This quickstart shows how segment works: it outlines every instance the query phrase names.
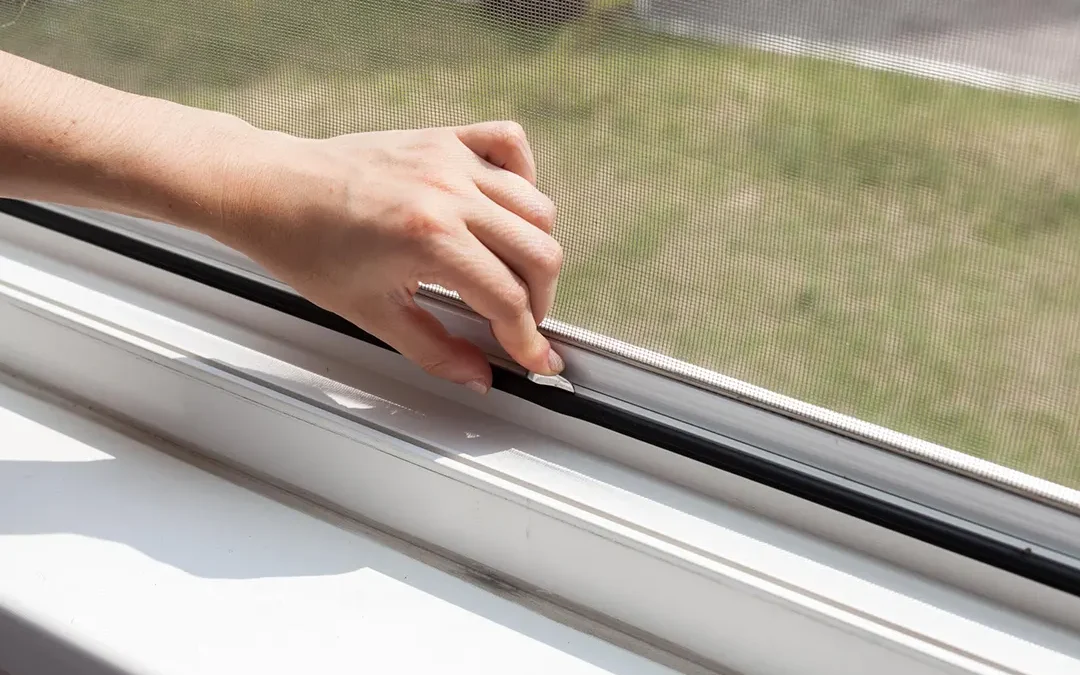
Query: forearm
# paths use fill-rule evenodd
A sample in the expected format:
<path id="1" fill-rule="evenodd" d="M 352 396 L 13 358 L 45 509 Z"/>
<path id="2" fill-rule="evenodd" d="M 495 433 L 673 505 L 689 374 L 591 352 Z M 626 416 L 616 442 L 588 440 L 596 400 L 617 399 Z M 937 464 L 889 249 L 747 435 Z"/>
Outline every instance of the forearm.
<path id="1" fill-rule="evenodd" d="M 309 299 L 381 337 L 432 373 L 485 392 L 492 376 L 485 355 L 474 346 L 450 336 L 437 320 L 412 299 L 421 280 L 451 288 L 491 322 L 493 334 L 513 358 L 533 372 L 555 374 L 564 365 L 536 327 L 551 305 L 563 253 L 550 235 L 555 206 L 534 187 L 535 165 L 522 127 L 508 123 L 490 123 L 454 128 L 352 134 L 325 140 L 308 140 L 258 130 L 236 118 L 112 90 L 0 52 L 0 196 L 57 202 L 116 211 L 172 223 L 207 234 L 244 253 Z"/>
<path id="2" fill-rule="evenodd" d="M 97 208 L 165 221 L 212 234 L 220 227 L 230 184 L 231 168 L 242 148 L 256 142 L 256 129 L 234 117 L 121 92 L 0 52 L 0 197 L 40 200 Z"/>

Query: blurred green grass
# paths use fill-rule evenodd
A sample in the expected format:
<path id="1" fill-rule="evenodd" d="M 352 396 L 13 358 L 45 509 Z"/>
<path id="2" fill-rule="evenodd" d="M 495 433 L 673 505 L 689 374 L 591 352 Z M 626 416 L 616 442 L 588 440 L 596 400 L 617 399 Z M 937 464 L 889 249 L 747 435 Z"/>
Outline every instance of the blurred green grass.
<path id="1" fill-rule="evenodd" d="M 0 32 L 0 47 L 114 86 L 235 113 L 259 125 L 311 136 L 511 117 L 526 125 L 540 161 L 541 184 L 561 208 L 556 234 L 568 252 L 556 318 L 682 358 L 762 386 L 1073 486 L 1080 484 L 1080 106 L 1073 102 L 989 91 L 846 65 L 658 35 L 634 23 L 620 2 L 609 2 L 578 23 L 551 29 L 497 25 L 474 5 L 433 0 L 331 0 L 315 4 L 237 0 L 173 2 L 32 0 L 16 25 Z M 0 22 L 13 5 L 0 1 Z"/>

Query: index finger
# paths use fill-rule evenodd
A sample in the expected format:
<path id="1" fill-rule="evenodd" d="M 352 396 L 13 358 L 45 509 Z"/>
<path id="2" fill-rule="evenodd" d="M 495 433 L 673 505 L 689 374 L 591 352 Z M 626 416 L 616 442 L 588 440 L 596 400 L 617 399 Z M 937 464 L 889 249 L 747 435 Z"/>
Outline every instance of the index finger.
<path id="1" fill-rule="evenodd" d="M 536 181 L 536 169 L 534 157 L 523 128 L 515 122 L 500 121 L 482 123 L 456 128 L 455 133 L 461 142 L 476 154 L 492 164 L 516 173 L 534 185 Z"/>
<path id="2" fill-rule="evenodd" d="M 548 375 L 558 374 L 564 367 L 561 359 L 551 348 L 551 344 L 537 331 L 537 324 L 532 311 L 528 287 L 498 257 L 478 240 L 471 236 L 455 240 L 451 245 L 453 249 L 442 252 L 437 259 L 454 262 L 452 266 L 443 267 L 437 274 L 436 283 L 457 291 L 464 302 L 490 321 L 493 334 L 500 344 L 515 361 L 532 372 Z"/>

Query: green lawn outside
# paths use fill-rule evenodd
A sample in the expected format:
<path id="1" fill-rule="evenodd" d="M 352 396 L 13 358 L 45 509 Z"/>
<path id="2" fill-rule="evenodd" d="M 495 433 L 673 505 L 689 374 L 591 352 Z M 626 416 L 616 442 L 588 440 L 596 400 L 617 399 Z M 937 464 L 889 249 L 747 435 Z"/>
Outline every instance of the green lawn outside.
<path id="1" fill-rule="evenodd" d="M 759 385 L 1073 486 L 1080 481 L 1080 104 L 995 92 L 839 64 L 655 35 L 619 13 L 619 2 L 572 26 L 549 30 L 497 26 L 474 5 L 426 0 L 291 2 L 142 3 L 126 0 L 65 5 L 37 0 L 0 37 L 0 47 L 113 85 L 238 114 L 260 125 L 310 135 L 512 118 L 524 123 L 535 145 L 543 187 L 561 208 L 557 234 L 568 255 L 555 317 L 697 363 Z"/>

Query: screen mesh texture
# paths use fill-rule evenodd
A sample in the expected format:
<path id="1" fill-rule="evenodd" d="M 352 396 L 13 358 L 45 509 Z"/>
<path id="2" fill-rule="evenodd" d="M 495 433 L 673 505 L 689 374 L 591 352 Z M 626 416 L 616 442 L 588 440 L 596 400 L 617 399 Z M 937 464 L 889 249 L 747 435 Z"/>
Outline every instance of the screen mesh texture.
<path id="1" fill-rule="evenodd" d="M 1074 487 L 1080 486 L 1080 4 L 1072 0 L 479 0 L 330 0 L 300 3 L 286 0 L 0 0 L 0 48 L 123 89 L 234 113 L 260 126 L 308 136 L 510 119 L 524 124 L 539 160 L 540 186 L 560 207 L 555 233 L 567 253 L 554 318 L 828 408 Z"/>

